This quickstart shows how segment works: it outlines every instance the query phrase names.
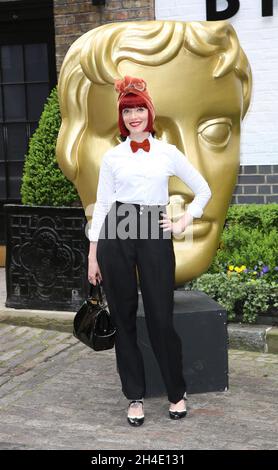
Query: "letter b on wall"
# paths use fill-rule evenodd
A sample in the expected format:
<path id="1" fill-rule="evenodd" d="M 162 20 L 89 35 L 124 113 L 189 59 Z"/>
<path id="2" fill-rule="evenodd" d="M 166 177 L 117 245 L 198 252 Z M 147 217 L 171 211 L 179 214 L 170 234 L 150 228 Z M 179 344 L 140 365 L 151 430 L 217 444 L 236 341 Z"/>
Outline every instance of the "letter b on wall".
<path id="1" fill-rule="evenodd" d="M 239 0 L 226 0 L 227 2 L 227 7 L 226 9 L 221 11 L 217 11 L 217 0 L 207 0 L 206 3 L 206 12 L 207 20 L 209 21 L 220 20 L 224 20 L 230 18 L 235 15 L 238 11 L 240 7 L 240 3 Z"/>

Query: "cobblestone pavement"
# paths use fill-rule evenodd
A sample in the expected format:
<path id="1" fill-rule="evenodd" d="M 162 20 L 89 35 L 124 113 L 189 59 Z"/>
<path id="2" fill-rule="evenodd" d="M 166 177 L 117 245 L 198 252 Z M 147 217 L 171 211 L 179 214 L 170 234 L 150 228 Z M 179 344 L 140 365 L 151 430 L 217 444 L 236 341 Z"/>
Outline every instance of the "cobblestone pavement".
<path id="1" fill-rule="evenodd" d="M 189 395 L 187 417 L 179 422 L 168 419 L 168 402 L 167 397 L 145 399 L 145 423 L 139 428 L 133 428 L 127 423 L 126 416 L 127 401 L 121 391 L 119 376 L 116 371 L 114 349 L 96 353 L 80 343 L 70 334 L 34 328 L 0 324 L 0 449 L 86 449 L 90 450 L 119 449 L 175 449 L 278 449 L 278 355 L 229 350 L 230 388 L 228 392 Z"/>

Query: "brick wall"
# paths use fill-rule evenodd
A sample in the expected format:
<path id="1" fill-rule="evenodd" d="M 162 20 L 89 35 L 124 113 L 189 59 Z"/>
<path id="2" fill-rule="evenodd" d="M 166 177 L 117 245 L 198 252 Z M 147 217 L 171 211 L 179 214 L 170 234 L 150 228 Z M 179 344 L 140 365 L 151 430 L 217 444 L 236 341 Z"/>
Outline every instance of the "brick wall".
<path id="1" fill-rule="evenodd" d="M 261 204 L 266 203 L 278 203 L 278 165 L 250 165 L 246 166 L 241 166 L 240 173 L 238 179 L 238 183 L 233 194 L 232 203 L 257 203 Z"/>
<path id="2" fill-rule="evenodd" d="M 112 22 L 142 20 L 150 20 L 154 19 L 154 0 L 106 0 L 105 6 L 93 6 L 91 0 L 54 0 L 54 14 L 55 30 L 56 52 L 57 71 L 58 75 L 64 57 L 71 44 L 84 33 L 98 26 Z"/>

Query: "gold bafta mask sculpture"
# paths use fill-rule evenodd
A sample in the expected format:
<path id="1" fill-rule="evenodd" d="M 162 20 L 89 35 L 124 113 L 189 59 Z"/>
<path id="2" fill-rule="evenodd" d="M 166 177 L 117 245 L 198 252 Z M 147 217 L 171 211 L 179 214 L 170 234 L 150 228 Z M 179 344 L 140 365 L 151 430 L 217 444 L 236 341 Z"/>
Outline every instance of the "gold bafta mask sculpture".
<path id="1" fill-rule="evenodd" d="M 114 80 L 128 75 L 143 78 L 146 82 L 156 110 L 156 117 L 154 123 L 155 137 L 176 145 L 204 177 L 209 184 L 212 194 L 201 218 L 193 220 L 192 228 L 193 238 L 173 238 L 176 258 L 176 284 L 180 285 L 200 275 L 208 269 L 216 252 L 239 170 L 240 136 L 241 123 L 249 107 L 252 84 L 251 70 L 245 54 L 241 48 L 233 27 L 227 21 L 203 22 L 157 21 L 126 22 L 107 24 L 89 31 L 73 43 L 65 56 L 59 76 L 58 90 L 62 122 L 58 138 L 56 151 L 58 164 L 65 175 L 76 187 L 83 205 L 88 222 L 90 222 L 97 189 L 99 169 L 104 152 L 121 142 L 118 127 L 117 94 L 114 89 Z M 179 218 L 195 195 L 178 177 L 172 176 L 169 180 L 170 203 L 166 210 Z"/>

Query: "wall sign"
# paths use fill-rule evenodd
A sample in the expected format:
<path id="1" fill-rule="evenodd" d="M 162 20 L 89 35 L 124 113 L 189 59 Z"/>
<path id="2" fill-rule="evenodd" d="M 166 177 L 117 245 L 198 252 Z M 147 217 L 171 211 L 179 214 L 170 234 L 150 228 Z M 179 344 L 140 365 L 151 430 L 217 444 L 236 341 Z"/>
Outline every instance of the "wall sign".
<path id="1" fill-rule="evenodd" d="M 226 0 L 227 4 L 227 9 L 219 11 L 217 9 L 217 0 L 206 0 L 206 15 L 208 21 L 220 20 L 224 20 L 230 18 L 236 14 L 240 8 L 240 0 Z M 262 6 L 262 16 L 273 16 L 273 0 L 261 0 Z"/>

